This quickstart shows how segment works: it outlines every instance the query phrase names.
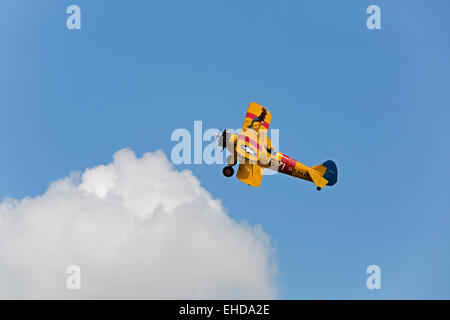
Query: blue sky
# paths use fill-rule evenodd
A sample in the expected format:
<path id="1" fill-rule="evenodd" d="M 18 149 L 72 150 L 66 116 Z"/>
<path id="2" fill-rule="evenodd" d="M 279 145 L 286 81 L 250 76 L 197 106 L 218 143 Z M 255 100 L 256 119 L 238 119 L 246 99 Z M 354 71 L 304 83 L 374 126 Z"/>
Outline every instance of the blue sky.
<path id="1" fill-rule="evenodd" d="M 318 193 L 312 184 L 281 175 L 264 177 L 261 188 L 253 189 L 235 179 L 225 179 L 219 165 L 180 165 L 179 169 L 189 168 L 213 196 L 220 199 L 232 218 L 262 225 L 274 242 L 279 270 L 280 299 L 411 299 L 450 298 L 450 203 L 448 195 L 449 168 L 450 42 L 450 3 L 446 1 L 218 1 L 35 1 L 7 0 L 0 3 L 0 151 L 0 198 L 33 196 L 43 193 L 51 182 L 67 175 L 72 171 L 110 162 L 114 151 L 128 146 L 139 154 L 161 148 L 169 155 L 174 143 L 170 141 L 171 132 L 177 128 L 193 129 L 193 120 L 203 120 L 203 128 L 240 128 L 249 102 L 255 101 L 269 108 L 273 116 L 271 127 L 280 129 L 280 150 L 307 165 L 315 165 L 331 158 L 337 163 L 340 176 L 336 185 Z M 382 290 L 366 289 L 366 267 L 372 264 L 380 265 L 382 272 Z M 82 30 L 66 29 L 66 6 L 78 4 L 82 12 Z M 371 3 L 381 6 L 382 30 L 366 29 L 366 9 Z"/>

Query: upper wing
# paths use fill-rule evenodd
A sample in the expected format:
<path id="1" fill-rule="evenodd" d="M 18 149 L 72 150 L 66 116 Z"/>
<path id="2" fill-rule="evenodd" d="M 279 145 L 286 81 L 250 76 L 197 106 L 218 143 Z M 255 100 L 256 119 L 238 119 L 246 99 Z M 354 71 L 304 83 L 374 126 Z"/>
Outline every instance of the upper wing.
<path id="1" fill-rule="evenodd" d="M 242 157 L 248 159 L 253 163 L 256 163 L 260 156 L 260 152 L 264 152 L 264 148 L 270 147 L 270 141 L 266 135 L 271 121 L 271 115 L 268 110 L 255 102 L 251 102 L 247 111 L 241 133 L 238 138 L 236 150 L 237 154 Z"/>
<path id="2" fill-rule="evenodd" d="M 267 109 L 252 101 L 250 104 L 246 114 L 242 130 L 237 142 L 236 151 L 238 155 L 245 159 L 245 163 L 239 164 L 239 168 L 236 177 L 243 182 L 251 186 L 259 187 L 263 176 L 264 169 L 259 166 L 256 163 L 263 149 L 268 146 L 268 139 L 266 135 L 260 135 L 260 133 L 267 133 L 271 120 L 271 114 Z"/>
<path id="3" fill-rule="evenodd" d="M 251 102 L 247 111 L 242 129 L 243 132 L 246 129 L 251 125 L 251 129 L 252 128 L 257 131 L 264 130 L 267 132 L 272 118 L 271 113 L 264 107 L 255 102 Z M 257 120 L 253 121 L 255 119 L 262 116 L 263 117 L 262 121 Z M 252 126 L 252 120 L 254 124 Z"/>
<path id="4" fill-rule="evenodd" d="M 251 186 L 258 187 L 260 186 L 263 175 L 263 171 L 265 170 L 256 164 L 244 163 L 243 164 L 239 164 L 239 168 L 237 172 L 236 177 L 243 182 Z"/>

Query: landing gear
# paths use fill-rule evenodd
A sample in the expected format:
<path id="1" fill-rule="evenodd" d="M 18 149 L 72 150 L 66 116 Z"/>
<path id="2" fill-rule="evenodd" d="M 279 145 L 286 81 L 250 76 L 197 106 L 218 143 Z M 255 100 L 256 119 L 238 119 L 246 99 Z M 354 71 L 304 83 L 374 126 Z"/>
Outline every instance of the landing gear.
<path id="1" fill-rule="evenodd" d="M 319 187 L 316 188 L 318 192 L 319 191 L 322 189 Z"/>
<path id="2" fill-rule="evenodd" d="M 229 155 L 226 159 L 227 164 L 230 164 L 228 165 L 233 166 L 237 164 L 237 155 Z"/>
<path id="3" fill-rule="evenodd" d="M 222 173 L 223 171 L 224 176 L 229 177 L 233 176 L 234 172 L 234 169 L 230 166 L 226 166 L 225 168 L 224 166 Z"/>

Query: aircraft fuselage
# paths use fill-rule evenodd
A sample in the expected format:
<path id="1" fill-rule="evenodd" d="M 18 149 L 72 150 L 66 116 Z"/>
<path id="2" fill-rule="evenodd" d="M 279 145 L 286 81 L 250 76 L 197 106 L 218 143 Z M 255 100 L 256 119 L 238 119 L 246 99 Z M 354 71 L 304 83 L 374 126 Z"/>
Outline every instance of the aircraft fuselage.
<path id="1" fill-rule="evenodd" d="M 280 152 L 271 153 L 267 148 L 256 141 L 246 137 L 247 141 L 251 146 L 251 150 L 246 150 L 246 152 L 250 152 L 259 153 L 258 159 L 253 163 L 256 163 L 263 168 L 277 171 L 281 173 L 312 182 L 312 179 L 307 170 L 307 166 L 292 158 Z M 234 157 L 234 161 L 230 161 L 230 165 L 237 161 L 236 143 L 239 136 L 236 134 L 232 134 L 228 140 L 226 148 Z M 241 162 L 247 162 L 250 160 L 242 158 Z"/>

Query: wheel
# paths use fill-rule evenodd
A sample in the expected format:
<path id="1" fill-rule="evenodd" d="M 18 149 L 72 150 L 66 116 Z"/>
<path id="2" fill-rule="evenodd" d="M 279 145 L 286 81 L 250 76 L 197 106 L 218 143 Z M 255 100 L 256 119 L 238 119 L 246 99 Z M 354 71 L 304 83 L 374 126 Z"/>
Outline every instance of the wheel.
<path id="1" fill-rule="evenodd" d="M 234 170 L 231 166 L 227 166 L 223 168 L 223 172 L 224 176 L 229 177 L 233 176 L 234 172 Z"/>
<path id="2" fill-rule="evenodd" d="M 316 188 L 318 192 L 319 191 L 322 189 L 319 187 Z"/>

